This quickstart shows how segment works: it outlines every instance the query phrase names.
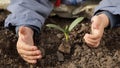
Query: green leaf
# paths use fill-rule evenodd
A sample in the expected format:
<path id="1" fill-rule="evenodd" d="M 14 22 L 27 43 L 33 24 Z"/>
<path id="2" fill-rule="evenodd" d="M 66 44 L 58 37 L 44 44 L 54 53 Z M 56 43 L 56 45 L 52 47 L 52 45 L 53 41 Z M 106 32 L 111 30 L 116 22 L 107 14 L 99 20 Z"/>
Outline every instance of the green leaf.
<path id="1" fill-rule="evenodd" d="M 68 31 L 68 25 L 66 25 L 65 30 L 66 31 Z"/>
<path id="2" fill-rule="evenodd" d="M 55 28 L 63 32 L 65 32 L 65 30 L 59 26 L 54 24 L 48 24 L 45 26 Z"/>
<path id="3" fill-rule="evenodd" d="M 80 17 L 76 19 L 71 23 L 71 26 L 70 24 L 68 31 L 69 29 L 69 32 L 79 23 L 84 19 L 84 17 Z"/>

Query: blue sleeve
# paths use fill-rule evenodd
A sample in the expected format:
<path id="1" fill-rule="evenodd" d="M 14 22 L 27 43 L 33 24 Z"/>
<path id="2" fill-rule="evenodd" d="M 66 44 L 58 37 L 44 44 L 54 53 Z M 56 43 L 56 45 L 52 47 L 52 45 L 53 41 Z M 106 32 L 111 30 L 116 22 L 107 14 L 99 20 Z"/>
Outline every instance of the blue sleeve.
<path id="1" fill-rule="evenodd" d="M 109 23 L 110 23 L 108 27 L 109 28 L 120 27 L 120 15 L 116 15 L 111 13 L 107 11 L 103 11 L 104 15 L 105 13 L 109 19 Z"/>
<path id="2" fill-rule="evenodd" d="M 109 19 L 109 23 L 110 23 L 108 27 L 109 28 L 117 27 L 120 26 L 119 20 L 120 22 L 119 17 L 120 19 L 120 8 L 119 10 L 120 6 L 120 1 L 118 0 L 113 0 L 115 1 L 111 0 L 102 0 L 98 6 L 96 8 L 94 12 L 94 15 L 102 13 L 106 14 Z"/>
<path id="3" fill-rule="evenodd" d="M 9 14 L 5 21 L 5 27 L 9 28 L 12 27 L 16 27 L 17 31 L 18 31 L 19 26 L 26 26 L 31 28 L 35 30 L 39 33 L 40 31 L 41 26 L 44 24 L 46 18 L 47 18 L 51 11 L 53 7 L 53 6 L 49 0 L 11 0 L 11 2 L 7 9 L 11 12 L 10 16 Z"/>
<path id="4" fill-rule="evenodd" d="M 83 2 L 87 0 L 62 0 L 62 3 L 69 5 L 78 5 L 82 3 L 85 3 Z"/>
<path id="5" fill-rule="evenodd" d="M 120 6 L 120 1 L 118 0 L 102 0 L 99 4 L 95 9 L 94 13 L 95 13 L 101 10 L 105 11 L 109 11 L 111 13 L 115 15 L 119 14 L 120 16 L 120 8 L 119 10 Z"/>

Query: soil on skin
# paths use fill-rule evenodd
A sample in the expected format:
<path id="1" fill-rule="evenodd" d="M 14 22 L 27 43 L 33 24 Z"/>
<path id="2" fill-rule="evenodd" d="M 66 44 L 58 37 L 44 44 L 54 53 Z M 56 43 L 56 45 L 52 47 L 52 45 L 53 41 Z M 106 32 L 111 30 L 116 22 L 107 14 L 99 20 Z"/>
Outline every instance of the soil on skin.
<path id="1" fill-rule="evenodd" d="M 42 27 L 41 33 L 40 37 L 37 38 L 36 43 L 45 50 L 44 53 L 45 54 L 43 58 L 44 59 L 38 60 L 38 63 L 34 65 L 26 63 L 19 55 L 17 52 L 16 48 L 17 36 L 16 36 L 14 31 L 10 30 L 7 29 L 3 27 L 4 21 L 8 13 L 6 11 L 2 10 L 0 10 L 0 68 L 119 68 L 120 66 L 120 28 L 116 28 L 107 30 L 107 29 L 105 30 L 103 38 L 102 38 L 100 46 L 98 48 L 94 48 L 88 47 L 85 43 L 83 39 L 83 37 L 86 32 L 89 33 L 90 31 L 90 20 L 86 19 L 76 27 L 75 28 L 70 34 L 71 50 L 70 54 L 64 54 L 58 51 L 58 48 L 61 43 L 64 42 L 64 35 L 59 31 L 55 29 L 49 28 L 45 26 Z M 68 19 L 56 17 L 49 17 L 46 21 L 46 23 L 52 23 L 57 24 L 63 27 L 66 25 L 70 24 L 74 19 Z"/>

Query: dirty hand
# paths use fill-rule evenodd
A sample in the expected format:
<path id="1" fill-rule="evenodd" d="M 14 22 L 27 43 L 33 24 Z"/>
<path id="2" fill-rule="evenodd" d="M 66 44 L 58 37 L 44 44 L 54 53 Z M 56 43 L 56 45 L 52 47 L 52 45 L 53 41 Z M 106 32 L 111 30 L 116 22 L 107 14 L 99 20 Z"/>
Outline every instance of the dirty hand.
<path id="1" fill-rule="evenodd" d="M 104 29 L 108 24 L 108 18 L 105 14 L 101 14 L 97 16 L 94 16 L 91 20 L 92 23 L 91 28 L 91 33 L 90 34 L 86 33 L 84 37 L 86 43 L 91 47 L 98 47 L 100 43 L 100 41 L 103 35 Z"/>
<path id="2" fill-rule="evenodd" d="M 33 63 L 33 64 L 37 63 L 37 59 L 43 58 L 42 57 L 40 49 L 39 51 L 38 49 L 35 45 L 34 47 L 33 36 L 33 32 L 30 28 L 21 26 L 19 29 L 18 36 L 19 34 L 19 37 L 17 43 L 17 50 L 19 54 L 23 59 L 29 63 Z"/>

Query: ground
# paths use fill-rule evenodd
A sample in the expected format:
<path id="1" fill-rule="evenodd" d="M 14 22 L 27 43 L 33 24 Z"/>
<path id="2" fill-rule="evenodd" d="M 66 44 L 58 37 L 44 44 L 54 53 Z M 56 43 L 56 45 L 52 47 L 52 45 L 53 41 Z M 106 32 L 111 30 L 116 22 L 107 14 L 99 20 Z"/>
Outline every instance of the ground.
<path id="1" fill-rule="evenodd" d="M 90 33 L 90 20 L 86 18 L 78 25 L 75 28 L 70 34 L 71 51 L 70 54 L 67 54 L 59 52 L 58 49 L 59 45 L 63 42 L 64 42 L 64 35 L 59 31 L 55 29 L 49 28 L 44 25 L 42 28 L 40 37 L 37 37 L 36 41 L 36 45 L 44 49 L 44 54 L 45 54 L 43 58 L 44 59 L 38 60 L 38 63 L 34 65 L 30 64 L 29 64 L 22 59 L 18 54 L 16 49 L 16 45 L 17 37 L 14 31 L 15 30 L 9 30 L 3 27 L 4 22 L 6 17 L 8 14 L 9 13 L 3 10 L 0 10 L 0 61 L 0 68 L 119 68 L 120 66 L 120 28 L 108 29 L 105 30 L 103 38 L 102 38 L 100 46 L 98 48 L 94 48 L 88 47 L 86 43 L 84 41 L 83 37 L 86 32 Z M 53 23 L 64 27 L 64 26 L 69 24 L 75 19 L 70 19 L 60 18 L 56 16 L 57 17 L 50 17 L 47 19 L 45 24 L 49 23 Z"/>

